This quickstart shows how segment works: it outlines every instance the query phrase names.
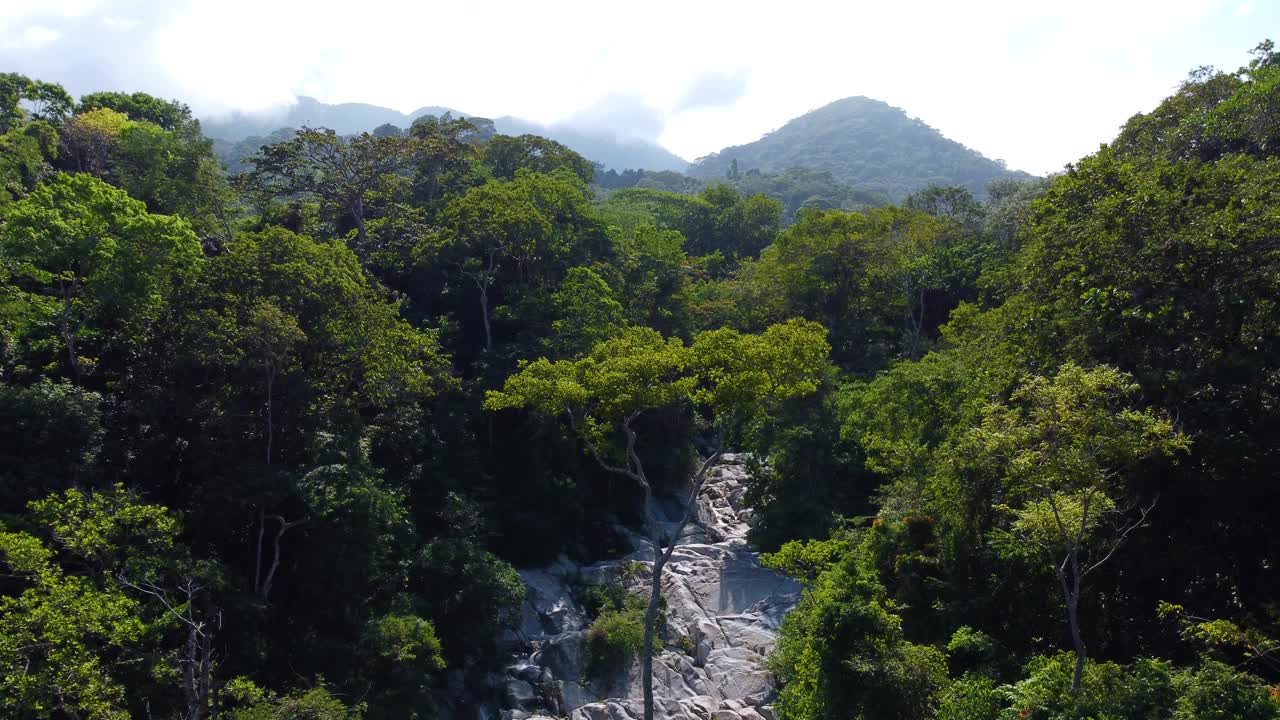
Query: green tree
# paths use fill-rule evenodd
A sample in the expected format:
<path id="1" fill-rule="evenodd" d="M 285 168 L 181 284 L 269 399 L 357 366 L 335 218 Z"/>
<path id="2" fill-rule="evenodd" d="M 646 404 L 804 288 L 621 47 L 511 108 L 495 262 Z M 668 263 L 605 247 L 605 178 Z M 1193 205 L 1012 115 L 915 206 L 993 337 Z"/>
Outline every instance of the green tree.
<path id="1" fill-rule="evenodd" d="M 52 491 L 87 484 L 96 465 L 104 434 L 101 413 L 102 395 L 73 387 L 70 383 L 44 379 L 30 386 L 0 385 L 0 449 L 0 508 L 0 512 L 16 510 Z"/>
<path id="2" fill-rule="evenodd" d="M 151 123 L 165 130 L 172 131 L 192 122 L 191 110 L 184 104 L 174 101 L 166 101 L 142 92 L 137 92 L 130 94 L 118 92 L 96 92 L 81 96 L 76 113 L 84 113 L 100 109 L 108 109 L 125 115 L 135 121 Z"/>
<path id="3" fill-rule="evenodd" d="M 0 531 L 0 563 L 7 567 L 19 590 L 0 597 L 0 707 L 13 716 L 48 718 L 69 717 L 128 718 L 130 668 L 158 649 L 156 632 L 167 624 L 143 607 L 148 595 L 131 592 L 116 576 L 157 576 L 173 560 L 178 524 L 164 507 L 146 505 L 119 486 L 111 490 L 88 495 L 74 489 L 30 504 L 31 516 L 54 542 L 28 532 L 13 530 Z"/>
<path id="4" fill-rule="evenodd" d="M 986 343 L 976 338 L 1015 338 L 1022 354 L 1035 358 L 1040 374 L 1066 358 L 1080 364 L 1106 363 L 1134 376 L 1145 402 L 1168 410 L 1194 442 L 1187 460 L 1171 468 L 1158 463 L 1139 470 L 1135 482 L 1161 493 L 1161 509 L 1150 518 L 1150 530 L 1130 538 L 1135 551 L 1114 559 L 1115 597 L 1123 599 L 1130 621 L 1144 630 L 1111 634 L 1113 638 L 1152 637 L 1152 609 L 1160 600 L 1173 600 L 1204 612 L 1235 619 L 1239 608 L 1265 604 L 1280 591 L 1280 574 L 1268 565 L 1244 559 L 1280 555 L 1280 537 L 1264 528 L 1279 497 L 1274 479 L 1278 447 L 1271 441 L 1280 391 L 1274 360 L 1280 347 L 1280 305 L 1268 300 L 1280 291 L 1280 268 L 1270 240 L 1279 230 L 1280 155 L 1264 138 L 1275 124 L 1267 100 L 1275 96 L 1276 69 L 1265 62 L 1242 73 L 1198 72 L 1154 111 L 1131 119 L 1114 142 L 1056 177 L 1020 234 L 1021 252 L 997 289 L 1008 301 L 969 335 L 975 349 Z M 1235 569 L 1225 574 L 1215 570 L 1222 562 Z"/>
<path id="5" fill-rule="evenodd" d="M 26 113 L 20 103 L 27 102 L 29 109 L 29 116 L 34 119 L 47 121 L 57 124 L 70 114 L 74 104 L 72 99 L 61 85 L 31 79 L 16 73 L 0 73 L 0 133 L 5 132 L 15 127 Z"/>
<path id="6" fill-rule="evenodd" d="M 494 350 L 493 311 L 498 291 L 516 295 L 521 289 L 546 290 L 559 280 L 567 268 L 598 253 L 604 239 L 602 229 L 590 213 L 583 184 L 574 175 L 561 171 L 547 176 L 523 171 L 510 181 L 493 180 L 451 200 L 442 215 L 443 231 L 418 247 L 418 255 L 423 265 L 447 263 L 475 287 L 478 297 L 485 352 Z"/>
<path id="7" fill-rule="evenodd" d="M 251 507 L 255 515 L 253 585 L 255 593 L 266 600 L 281 568 L 282 538 L 306 520 L 317 532 L 359 530 L 355 517 L 368 517 L 375 526 L 400 524 L 398 502 L 364 461 L 360 438 L 369 418 L 382 410 L 415 403 L 454 385 L 435 332 L 413 328 L 400 315 L 399 307 L 368 281 L 353 252 L 338 241 L 320 242 L 276 227 L 265 232 L 237 237 L 209 266 L 207 275 L 209 311 L 202 314 L 195 347 L 220 378 L 222 411 L 210 420 L 219 431 L 205 452 L 232 459 L 217 461 L 240 490 L 228 499 L 235 508 Z M 326 523 L 348 512 L 352 521 L 336 528 Z"/>
<path id="8" fill-rule="evenodd" d="M 495 178 L 507 180 L 515 179 L 521 169 L 541 174 L 550 174 L 562 168 L 572 172 L 584 183 L 590 183 L 595 172 L 589 160 L 554 140 L 527 134 L 515 137 L 503 135 L 492 137 L 482 146 L 482 159 Z"/>
<path id="9" fill-rule="evenodd" d="M 1072 692 L 1079 690 L 1087 652 L 1080 616 L 1080 602 L 1085 578 L 1105 564 L 1116 553 L 1127 536 L 1143 524 L 1156 503 L 1124 505 L 1123 473 L 1136 463 L 1153 455 L 1185 452 L 1189 444 L 1166 417 L 1127 406 L 1138 387 L 1130 378 L 1109 367 L 1087 370 L 1068 364 L 1052 379 L 1036 377 L 1023 382 L 1007 403 L 990 405 L 979 424 L 960 443 L 959 453 L 975 453 L 980 461 L 1003 468 L 1010 496 L 1022 500 L 1013 513 L 1011 552 L 1041 552 L 1048 558 L 1062 590 L 1076 662 Z"/>
<path id="10" fill-rule="evenodd" d="M 51 161 L 58 156 L 57 131 L 47 123 L 33 122 L 20 127 L 16 127 L 0 135 L 0 212 L 4 212 L 10 203 L 24 196 L 38 184 L 52 174 Z"/>
<path id="11" fill-rule="evenodd" d="M 945 657 L 935 647 L 913 644 L 904 638 L 902 620 L 871 562 L 877 527 L 859 542 L 856 538 L 810 544 L 806 549 L 791 548 L 785 553 L 766 557 L 766 564 L 785 567 L 807 585 L 799 605 L 785 617 L 769 666 L 781 685 L 777 705 L 778 716 L 783 720 L 811 720 L 830 717 L 889 718 L 896 720 L 923 720 L 933 717 L 938 705 L 937 693 L 947 682 Z"/>
<path id="12" fill-rule="evenodd" d="M 559 289 L 552 294 L 552 299 L 558 318 L 551 323 L 557 348 L 566 355 L 576 355 L 586 351 L 599 342 L 619 334 L 624 328 L 624 311 L 622 305 L 615 299 L 611 288 L 590 268 L 576 267 L 569 270 Z"/>
<path id="13" fill-rule="evenodd" d="M 463 191 L 468 186 L 480 183 L 481 179 L 475 167 L 480 158 L 476 143 L 480 130 L 476 124 L 465 118 L 426 116 L 415 121 L 407 133 L 420 141 L 419 158 L 416 166 L 414 183 L 416 200 L 436 205 L 446 197 Z"/>
<path id="14" fill-rule="evenodd" d="M 36 352 L 60 346 L 67 370 L 78 385 L 97 363 L 97 354 L 114 349 L 121 352 L 152 328 L 174 287 L 197 272 L 203 260 L 199 243 L 186 222 L 179 218 L 148 214 L 143 204 L 90 175 L 59 175 L 12 206 L 0 233 L 0 257 L 19 281 L 21 296 L 31 309 L 28 323 L 20 332 L 22 344 Z"/>
<path id="15" fill-rule="evenodd" d="M 629 322 L 654 328 L 665 334 L 685 336 L 692 330 L 689 314 L 691 266 L 683 248 L 685 239 L 678 231 L 658 229 L 650 224 L 628 229 L 611 227 L 612 255 L 609 268 L 599 271 L 609 282 Z"/>
<path id="16" fill-rule="evenodd" d="M 417 159 L 418 147 L 414 139 L 400 136 L 377 136 L 365 133 L 346 141 L 330 129 L 302 128 L 290 141 L 264 146 L 249 160 L 254 169 L 237 177 L 242 187 L 265 198 L 285 197 L 302 194 L 315 196 L 332 209 L 350 216 L 356 227 L 356 242 L 364 245 L 366 230 L 366 204 L 373 189 L 387 176 L 407 170 Z"/>

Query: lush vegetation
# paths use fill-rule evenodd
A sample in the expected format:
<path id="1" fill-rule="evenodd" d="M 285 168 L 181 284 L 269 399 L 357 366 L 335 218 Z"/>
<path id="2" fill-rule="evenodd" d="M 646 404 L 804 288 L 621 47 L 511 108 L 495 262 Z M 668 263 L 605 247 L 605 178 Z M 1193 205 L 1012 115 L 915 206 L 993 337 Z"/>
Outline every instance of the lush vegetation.
<path id="1" fill-rule="evenodd" d="M 1280 320 L 1270 299 L 1280 278 L 1273 240 L 1277 229 L 1274 108 L 1280 93 L 1280 59 L 1267 42 L 1238 73 L 1199 70 L 1154 112 L 1133 117 L 1115 141 L 1034 192 L 999 190 L 997 206 L 983 207 L 987 237 L 974 297 L 954 306 L 929 352 L 846 384 L 835 392 L 843 423 L 840 439 L 821 449 L 876 484 L 870 508 L 855 494 L 839 515 L 876 514 L 872 523 L 835 524 L 830 537 L 786 544 L 769 561 L 807 583 L 806 599 L 787 620 L 773 666 L 783 683 L 780 717 L 1101 718 L 1277 718 L 1277 631 L 1274 533 L 1267 517 L 1275 501 L 1273 371 Z M 790 506 L 800 480 L 775 471 L 760 495 L 781 529 L 766 523 L 768 543 L 811 533 Z M 1017 232 L 1001 231 L 1011 217 Z"/>
<path id="2" fill-rule="evenodd" d="M 617 553 L 617 521 L 649 537 L 653 561 L 581 594 L 593 622 L 584 642 L 590 674 L 603 671 L 687 642 L 660 632 L 662 571 L 687 523 L 656 523 L 654 498 L 697 488 L 725 448 L 750 452 L 754 538 L 770 565 L 805 585 L 771 658 L 781 719 L 1280 718 L 1280 537 L 1270 525 L 1279 499 L 1280 357 L 1280 56 L 1265 42 L 1238 72 L 1199 70 L 1155 111 L 1133 117 L 1115 140 L 1051 180 L 1020 180 L 939 151 L 904 155 L 921 172 L 879 188 L 901 204 L 849 189 L 837 168 L 727 167 L 703 184 L 672 173 L 607 173 L 558 141 L 444 114 L 354 135 L 307 127 L 243 145 L 231 176 L 185 106 L 138 93 L 97 92 L 76 101 L 57 85 L 7 73 L 0 84 L 0 715 L 39 718 L 431 718 L 442 696 L 500 663 L 498 640 L 517 620 L 525 589 L 515 569 L 567 555 L 588 563 Z"/>
<path id="3" fill-rule="evenodd" d="M 753 169 L 746 172 L 710 180 L 704 180 L 670 171 L 627 170 L 620 173 L 614 170 L 596 173 L 595 180 L 601 195 L 607 196 L 609 191 L 636 188 L 684 194 L 698 194 L 718 185 L 728 186 L 744 195 L 764 195 L 782 203 L 782 225 L 792 224 L 801 208 L 857 210 L 890 204 L 887 196 L 881 193 L 852 188 L 836 180 L 828 173 L 799 168 L 792 168 L 780 174 L 765 174 Z"/>

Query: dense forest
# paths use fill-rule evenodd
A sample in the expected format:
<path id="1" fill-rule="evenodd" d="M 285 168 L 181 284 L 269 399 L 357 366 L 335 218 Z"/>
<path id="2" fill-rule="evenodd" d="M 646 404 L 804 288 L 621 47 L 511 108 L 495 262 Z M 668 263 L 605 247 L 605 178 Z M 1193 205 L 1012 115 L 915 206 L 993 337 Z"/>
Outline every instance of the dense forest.
<path id="1" fill-rule="evenodd" d="M 1133 116 L 1111 142 L 1047 180 L 997 174 L 908 193 L 800 159 L 776 168 L 739 163 L 699 181 L 667 172 L 607 172 L 559 142 L 445 114 L 355 135 L 309 126 L 259 141 L 229 173 L 186 105 L 141 93 L 97 92 L 75 99 L 56 83 L 0 73 L 0 716 L 18 718 L 428 719 L 464 692 L 460 683 L 502 664 L 501 641 L 517 624 L 526 589 L 517 570 L 565 557 L 587 562 L 617 556 L 619 524 L 652 537 L 653 559 L 630 569 L 646 592 L 594 588 L 591 658 L 638 660 L 647 673 L 655 651 L 694 652 L 663 631 L 662 570 L 692 517 L 670 528 L 654 520 L 653 504 L 697 494 L 710 466 L 728 450 L 747 458 L 753 542 L 804 590 L 768 661 L 778 693 L 766 710 L 781 720 L 1280 719 L 1280 535 L 1273 524 L 1280 492 L 1280 57 L 1266 41 L 1238 71 L 1197 70 L 1155 110 Z M 903 151 L 891 138 L 847 136 L 889 154 Z M 924 154 L 921 178 L 961 161 Z"/>

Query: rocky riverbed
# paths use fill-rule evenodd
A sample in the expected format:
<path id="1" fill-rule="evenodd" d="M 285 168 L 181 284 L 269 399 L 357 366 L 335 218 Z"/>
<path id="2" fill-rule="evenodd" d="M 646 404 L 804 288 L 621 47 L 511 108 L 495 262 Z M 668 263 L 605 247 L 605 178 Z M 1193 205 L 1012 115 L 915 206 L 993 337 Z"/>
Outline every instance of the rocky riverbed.
<path id="1" fill-rule="evenodd" d="M 666 600 L 666 646 L 654 660 L 655 717 L 667 720 L 771 720 L 775 692 L 764 662 L 783 616 L 798 600 L 799 587 L 792 581 L 759 565 L 758 554 L 745 540 L 754 515 L 743 503 L 747 476 L 742 457 L 726 454 L 710 474 L 699 497 L 698 518 L 702 527 L 679 544 L 662 575 Z M 512 654 L 504 675 L 487 679 L 494 699 L 467 706 L 460 698 L 443 716 L 453 720 L 514 720 L 548 718 L 579 720 L 635 720 L 643 717 L 639 663 L 589 682 L 584 680 L 582 642 L 589 623 L 588 614 L 574 597 L 581 585 L 617 576 L 623 564 L 651 566 L 652 551 L 648 540 L 622 528 L 632 549 L 624 559 L 581 566 L 563 558 L 548 567 L 520 572 L 527 591 L 521 626 L 509 639 Z M 672 520 L 680 510 L 673 501 L 664 512 Z M 637 592 L 648 583 L 644 577 L 633 579 Z"/>

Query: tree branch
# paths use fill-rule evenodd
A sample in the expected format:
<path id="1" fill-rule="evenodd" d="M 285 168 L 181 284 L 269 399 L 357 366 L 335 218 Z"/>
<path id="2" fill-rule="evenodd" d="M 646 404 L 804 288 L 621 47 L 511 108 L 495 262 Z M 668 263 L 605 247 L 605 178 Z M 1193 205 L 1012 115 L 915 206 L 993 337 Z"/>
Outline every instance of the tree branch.
<path id="1" fill-rule="evenodd" d="M 1095 570 L 1104 564 L 1111 558 L 1121 545 L 1127 536 L 1135 529 L 1144 525 L 1147 517 L 1154 508 L 1158 502 L 1160 496 L 1156 496 L 1148 506 L 1144 507 L 1139 506 L 1140 517 L 1123 529 L 1105 556 L 1087 568 L 1081 575 L 1086 575 Z"/>

